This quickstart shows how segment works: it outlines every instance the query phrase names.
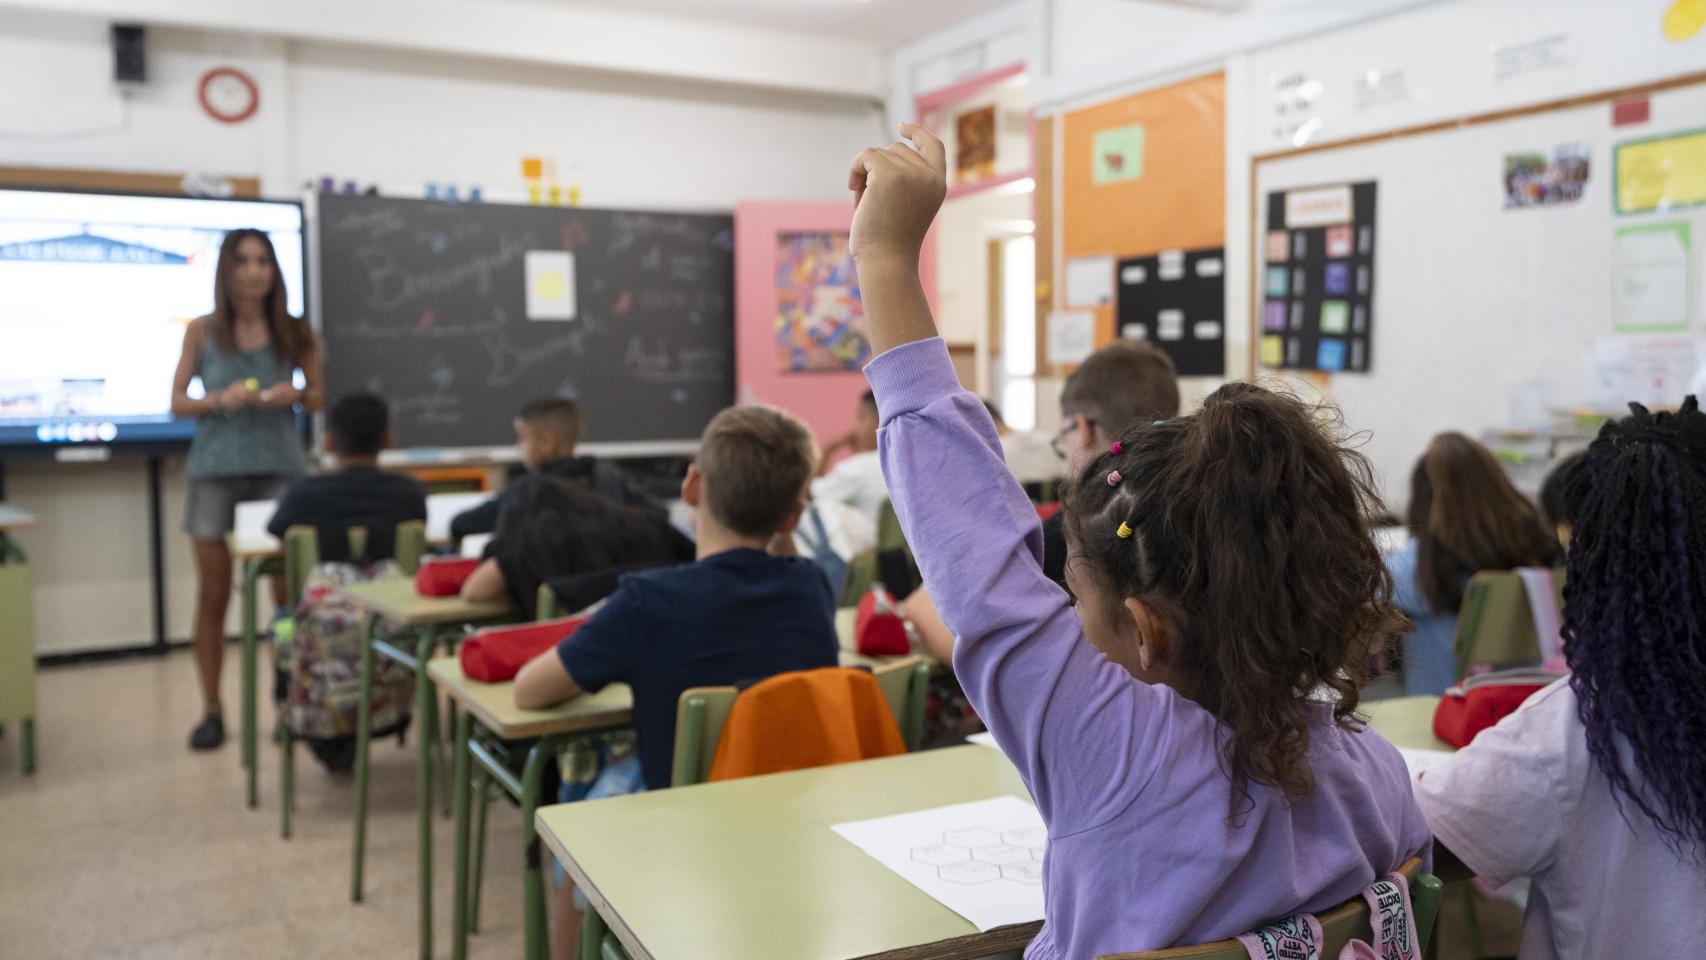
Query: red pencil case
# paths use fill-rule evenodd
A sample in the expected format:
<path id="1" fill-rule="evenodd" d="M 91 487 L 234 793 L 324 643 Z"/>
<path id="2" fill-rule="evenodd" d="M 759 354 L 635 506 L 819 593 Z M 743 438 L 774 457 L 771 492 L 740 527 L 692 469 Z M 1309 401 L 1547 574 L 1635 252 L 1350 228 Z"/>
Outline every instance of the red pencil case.
<path id="1" fill-rule="evenodd" d="M 424 596 L 452 596 L 459 593 L 463 584 L 478 566 L 481 561 L 477 558 L 447 558 L 427 560 L 420 565 L 415 576 L 415 585 L 418 594 Z"/>
<path id="2" fill-rule="evenodd" d="M 465 677 L 484 682 L 499 682 L 511 680 L 525 664 L 572 633 L 591 617 L 578 616 L 517 625 L 484 628 L 473 632 L 463 639 L 460 649 L 460 661 Z"/>
<path id="3" fill-rule="evenodd" d="M 1513 712 L 1529 697 L 1559 679 L 1556 675 L 1529 670 L 1514 670 L 1473 676 L 1447 690 L 1440 700 L 1433 721 L 1434 734 L 1440 739 L 1460 749 L 1468 745 L 1480 731 L 1493 726 Z"/>

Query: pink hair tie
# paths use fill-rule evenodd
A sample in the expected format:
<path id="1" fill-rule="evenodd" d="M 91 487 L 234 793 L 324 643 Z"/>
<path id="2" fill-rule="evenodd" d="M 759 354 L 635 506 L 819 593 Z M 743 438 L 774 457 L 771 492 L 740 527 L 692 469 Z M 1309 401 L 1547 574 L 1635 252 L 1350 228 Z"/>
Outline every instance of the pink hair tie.
<path id="1" fill-rule="evenodd" d="M 1115 470 L 1109 473 L 1106 479 L 1109 486 L 1116 486 L 1121 482 L 1122 477 L 1119 471 Z"/>
<path id="2" fill-rule="evenodd" d="M 1120 455 L 1123 451 L 1123 447 L 1122 443 L 1118 441 L 1114 441 L 1111 445 L 1110 449 L 1110 453 L 1115 456 Z"/>

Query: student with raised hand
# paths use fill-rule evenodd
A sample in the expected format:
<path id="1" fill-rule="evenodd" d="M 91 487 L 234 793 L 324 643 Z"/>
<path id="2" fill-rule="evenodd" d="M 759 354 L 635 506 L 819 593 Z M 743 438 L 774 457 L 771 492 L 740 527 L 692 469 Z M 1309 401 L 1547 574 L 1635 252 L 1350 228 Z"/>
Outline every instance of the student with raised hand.
<path id="1" fill-rule="evenodd" d="M 846 435 L 832 442 L 823 453 L 822 475 L 811 483 L 812 500 L 844 504 L 853 508 L 874 526 L 882 506 L 888 499 L 876 450 L 877 411 L 874 397 L 867 391 L 860 399 L 854 428 Z M 838 449 L 847 449 L 850 454 L 831 466 L 828 461 L 829 456 Z"/>
<path id="2" fill-rule="evenodd" d="M 944 147 L 923 128 L 905 124 L 905 142 L 861 152 L 849 175 L 856 202 L 851 242 L 878 357 L 866 368 L 879 405 L 881 459 L 896 511 L 946 624 L 958 636 L 953 665 L 973 705 L 1018 768 L 1049 829 L 1044 929 L 1026 951 L 1031 960 L 1145 950 L 1235 936 L 1279 917 L 1336 906 L 1431 846 L 1397 749 L 1358 724 L 1355 713 L 1369 651 L 1404 626 L 1388 599 L 1391 584 L 1362 520 L 1373 495 L 1367 462 L 1326 435 L 1301 402 L 1242 383 L 1220 389 L 1192 416 L 1125 427 L 1079 470 L 1065 499 L 1069 597 L 1042 574 L 1037 514 L 1003 465 L 991 420 L 976 397 L 961 389 L 919 283 L 917 253 L 945 191 Z"/>
<path id="3" fill-rule="evenodd" d="M 1483 445 L 1460 433 L 1450 432 L 1435 436 L 1413 470 L 1407 523 L 1413 538 L 1387 561 L 1395 587 L 1394 600 L 1417 626 L 1402 642 L 1405 694 L 1438 696 L 1457 681 L 1454 641 L 1458 613 L 1469 579 L 1478 571 L 1554 565 L 1560 553 L 1555 535 L 1547 530 L 1538 511 L 1513 485 L 1496 459 Z"/>
<path id="4" fill-rule="evenodd" d="M 1564 499 L 1573 530 L 1568 553 L 1563 635 L 1571 674 L 1530 697 L 1520 708 L 1417 781 L 1417 798 L 1440 844 L 1476 874 L 1495 886 L 1523 876 L 1532 879 L 1519 954 L 1526 959 L 1695 956 L 1706 939 L 1706 575 L 1706 419 L 1691 396 L 1676 414 L 1654 414 L 1634 404 L 1631 418 L 1607 424 L 1569 477 Z"/>

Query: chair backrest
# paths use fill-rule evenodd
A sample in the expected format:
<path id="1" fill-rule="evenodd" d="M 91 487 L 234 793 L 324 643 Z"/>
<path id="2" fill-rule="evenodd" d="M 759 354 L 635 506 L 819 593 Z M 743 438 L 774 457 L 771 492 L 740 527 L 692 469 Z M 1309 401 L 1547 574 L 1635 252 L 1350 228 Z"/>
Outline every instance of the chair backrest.
<path id="1" fill-rule="evenodd" d="M 679 697 L 672 771 L 672 786 L 680 786 L 706 782 L 724 726 L 740 692 L 735 686 L 689 688 Z M 929 677 L 928 661 L 913 655 L 872 670 L 872 675 L 881 690 L 899 728 L 908 751 L 917 750 L 922 738 L 924 713 Z"/>
<path id="2" fill-rule="evenodd" d="M 321 557 L 319 529 L 308 525 L 297 525 L 286 529 L 284 539 L 284 570 L 287 600 L 292 609 L 300 602 L 307 577 Z M 426 551 L 425 524 L 421 521 L 408 521 L 395 526 L 392 556 L 366 558 L 371 560 L 392 559 L 405 574 L 414 575 Z M 366 557 L 369 534 L 367 526 L 357 525 L 339 529 L 347 539 L 349 557 Z"/>
<path id="3" fill-rule="evenodd" d="M 1369 908 L 1361 894 L 1319 916 L 1323 935 L 1322 960 L 1337 958 L 1346 943 L 1354 938 L 1370 942 L 1372 935 Z M 1397 871 L 1409 880 L 1409 884 L 1418 945 L 1423 955 L 1427 955 L 1439 909 L 1443 886 L 1438 878 L 1421 872 L 1419 859 L 1411 859 Z M 1103 955 L 1097 960 L 1247 960 L 1249 954 L 1237 940 L 1224 940 L 1211 943 L 1140 952 Z"/>
<path id="4" fill-rule="evenodd" d="M 1484 571 L 1473 575 L 1465 590 L 1457 621 L 1454 643 L 1457 680 L 1463 679 L 1475 663 L 1506 664 L 1538 663 L 1542 658 L 1533 617 L 1524 584 L 1517 573 L 1509 571 Z M 1554 570 L 1553 583 L 1562 607 L 1563 570 Z"/>

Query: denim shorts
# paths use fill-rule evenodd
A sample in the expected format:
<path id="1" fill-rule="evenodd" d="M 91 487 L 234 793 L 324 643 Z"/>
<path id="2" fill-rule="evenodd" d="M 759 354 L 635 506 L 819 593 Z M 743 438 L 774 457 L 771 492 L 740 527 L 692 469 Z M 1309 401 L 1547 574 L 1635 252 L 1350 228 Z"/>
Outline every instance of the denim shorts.
<path id="1" fill-rule="evenodd" d="M 190 477 L 188 484 L 183 530 L 193 539 L 222 541 L 233 530 L 237 503 L 276 499 L 290 481 L 291 477 L 272 475 L 241 475 L 221 477 Z"/>

